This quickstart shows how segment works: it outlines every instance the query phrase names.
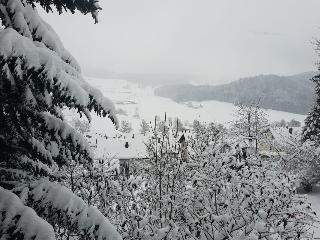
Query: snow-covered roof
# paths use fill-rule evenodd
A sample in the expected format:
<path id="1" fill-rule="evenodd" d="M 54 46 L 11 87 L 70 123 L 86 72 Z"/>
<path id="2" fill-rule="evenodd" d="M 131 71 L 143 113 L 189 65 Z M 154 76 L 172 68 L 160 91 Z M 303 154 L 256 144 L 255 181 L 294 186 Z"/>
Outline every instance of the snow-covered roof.
<path id="1" fill-rule="evenodd" d="M 239 148 L 246 148 L 251 147 L 255 140 L 253 137 L 237 136 L 233 136 L 235 135 L 229 136 L 228 135 L 223 138 L 223 140 L 224 144 L 228 145 L 233 149 L 238 145 Z M 251 145 L 250 143 L 250 138 L 252 141 Z"/>
<path id="2" fill-rule="evenodd" d="M 179 131 L 176 138 L 178 143 L 179 142 L 180 142 L 181 139 L 181 142 L 184 141 L 188 142 L 190 139 L 191 138 L 193 138 L 193 134 L 191 130 L 188 129 L 188 130 Z"/>
<path id="3" fill-rule="evenodd" d="M 144 143 L 137 141 L 129 141 L 123 140 L 125 141 L 120 141 L 112 142 L 113 147 L 115 151 L 114 152 L 114 156 L 119 159 L 131 159 L 146 158 L 147 156 L 147 154 L 145 150 L 145 146 Z M 125 147 L 126 142 L 128 142 L 128 148 Z"/>
<path id="4" fill-rule="evenodd" d="M 103 136 L 96 134 L 95 133 L 90 140 L 94 145 L 97 138 L 97 142 L 95 152 L 95 158 L 105 158 L 128 159 L 139 159 L 147 157 L 147 153 L 145 143 L 146 140 L 144 136 L 136 133 L 134 138 L 130 137 L 122 138 L 106 138 Z M 128 148 L 126 148 L 126 141 L 128 144 Z"/>
<path id="5" fill-rule="evenodd" d="M 280 144 L 287 144 L 292 142 L 293 138 L 299 137 L 299 136 L 302 132 L 302 128 L 300 127 L 292 127 L 292 134 L 289 133 L 289 128 L 281 127 L 274 127 L 269 129 L 274 139 L 274 141 Z"/>

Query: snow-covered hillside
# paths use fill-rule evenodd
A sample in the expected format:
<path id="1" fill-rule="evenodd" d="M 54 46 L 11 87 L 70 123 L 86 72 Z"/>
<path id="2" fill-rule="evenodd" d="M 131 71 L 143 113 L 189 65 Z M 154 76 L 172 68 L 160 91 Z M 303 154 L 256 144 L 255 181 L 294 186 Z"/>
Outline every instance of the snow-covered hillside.
<path id="1" fill-rule="evenodd" d="M 87 81 L 92 85 L 96 87 L 106 96 L 114 102 L 118 111 L 118 116 L 119 120 L 128 120 L 132 125 L 134 130 L 138 130 L 141 120 L 153 121 L 156 115 L 163 117 L 166 111 L 168 117 L 178 117 L 184 121 L 192 122 L 193 120 L 197 119 L 201 121 L 212 122 L 216 122 L 226 124 L 234 118 L 234 114 L 235 108 L 233 104 L 215 101 L 193 102 L 182 104 L 177 103 L 169 99 L 153 95 L 153 88 L 141 86 L 125 80 L 115 79 L 102 79 L 87 77 Z M 114 128 L 109 119 L 93 116 L 92 130 L 103 133 L 113 134 Z M 267 110 L 268 117 L 270 121 L 279 121 L 284 118 L 287 121 L 294 119 L 303 122 L 305 116 L 301 115 L 278 111 L 271 110 Z"/>

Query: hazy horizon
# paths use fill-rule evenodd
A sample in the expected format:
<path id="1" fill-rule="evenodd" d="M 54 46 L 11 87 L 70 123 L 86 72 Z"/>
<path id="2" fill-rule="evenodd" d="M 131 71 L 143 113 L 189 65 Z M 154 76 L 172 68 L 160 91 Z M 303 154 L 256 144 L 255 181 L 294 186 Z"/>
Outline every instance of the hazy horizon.
<path id="1" fill-rule="evenodd" d="M 81 65 L 84 75 L 93 76 L 113 75 L 114 73 L 124 75 L 147 76 L 166 76 L 170 79 L 187 77 L 188 81 L 193 80 L 216 84 L 227 82 L 243 77 L 265 74 L 292 75 L 302 72 L 315 71 L 317 58 L 312 41 L 320 35 L 320 15 L 316 13 L 320 6 L 320 1 L 314 0 L 305 1 L 295 0 L 284 0 L 280 2 L 275 0 L 264 1 L 246 0 L 241 2 L 236 0 L 220 1 L 204 0 L 200 1 L 192 0 L 164 0 L 160 1 L 152 0 L 111 0 L 100 3 L 103 9 L 99 14 L 99 24 L 94 24 L 90 14 L 84 16 L 77 14 L 73 17 L 69 12 L 57 17 L 57 13 L 47 14 L 41 14 L 59 35 L 66 48 L 71 52 Z"/>

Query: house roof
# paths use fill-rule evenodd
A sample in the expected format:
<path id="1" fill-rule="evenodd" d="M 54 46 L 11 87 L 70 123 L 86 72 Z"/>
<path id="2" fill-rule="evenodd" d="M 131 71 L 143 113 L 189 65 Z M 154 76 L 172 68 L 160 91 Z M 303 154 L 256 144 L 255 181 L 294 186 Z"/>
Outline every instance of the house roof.
<path id="1" fill-rule="evenodd" d="M 185 142 L 186 138 L 185 140 L 185 137 L 183 133 L 178 142 L 181 143 Z"/>
<path id="2" fill-rule="evenodd" d="M 284 144 L 293 143 L 294 138 L 299 137 L 302 131 L 302 128 L 300 127 L 293 127 L 292 130 L 292 134 L 289 133 L 289 128 L 281 127 L 274 127 L 269 129 L 274 139 L 274 141 L 280 144 Z"/>
<path id="3" fill-rule="evenodd" d="M 97 146 L 95 150 L 95 158 L 101 158 L 108 157 L 106 158 L 125 159 L 133 159 L 146 158 L 148 154 L 147 153 L 145 143 L 146 140 L 144 136 L 136 133 L 134 138 L 130 137 L 125 138 L 109 138 L 107 139 L 103 137 L 97 136 L 99 135 L 94 135 L 90 140 L 95 143 L 97 138 Z M 128 145 L 128 148 L 125 147 L 127 141 Z"/>

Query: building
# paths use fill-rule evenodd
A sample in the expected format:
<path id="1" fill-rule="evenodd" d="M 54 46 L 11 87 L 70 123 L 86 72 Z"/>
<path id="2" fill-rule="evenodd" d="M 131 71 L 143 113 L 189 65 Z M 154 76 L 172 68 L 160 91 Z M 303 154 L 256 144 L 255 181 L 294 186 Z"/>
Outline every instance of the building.
<path id="1" fill-rule="evenodd" d="M 123 174 L 128 178 L 130 174 L 130 166 L 133 161 L 138 161 L 147 159 L 148 154 L 147 153 L 145 143 L 146 137 L 140 134 L 135 134 L 134 138 L 130 137 L 124 138 L 107 138 L 103 135 L 96 134 L 92 134 L 92 136 L 89 140 L 90 145 L 93 149 L 95 158 L 100 160 L 115 159 L 119 159 L 119 173 Z"/>
<path id="2" fill-rule="evenodd" d="M 120 151 L 114 155 L 119 161 L 119 166 L 120 174 L 124 175 L 128 179 L 130 175 L 130 165 L 135 161 L 147 160 L 148 159 L 147 154 L 144 150 L 144 149 L 139 148 L 135 145 L 135 141 L 126 141 L 123 145 L 123 141 L 121 146 L 119 146 L 118 150 Z"/>
<path id="3" fill-rule="evenodd" d="M 290 144 L 290 145 L 295 144 L 295 143 L 300 137 L 302 132 L 302 128 L 300 127 L 269 127 L 265 132 L 263 138 L 264 142 L 263 140 L 259 145 L 259 149 L 260 151 L 269 152 L 277 152 L 279 147 L 281 147 Z"/>
<path id="4" fill-rule="evenodd" d="M 189 157 L 188 154 L 188 147 L 186 138 L 184 134 L 182 134 L 178 141 L 178 142 L 180 146 L 180 154 L 182 161 L 187 162 Z"/>

